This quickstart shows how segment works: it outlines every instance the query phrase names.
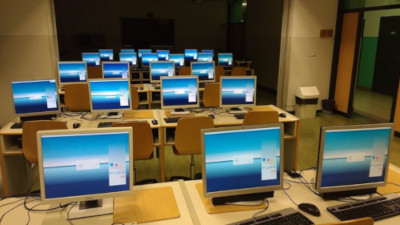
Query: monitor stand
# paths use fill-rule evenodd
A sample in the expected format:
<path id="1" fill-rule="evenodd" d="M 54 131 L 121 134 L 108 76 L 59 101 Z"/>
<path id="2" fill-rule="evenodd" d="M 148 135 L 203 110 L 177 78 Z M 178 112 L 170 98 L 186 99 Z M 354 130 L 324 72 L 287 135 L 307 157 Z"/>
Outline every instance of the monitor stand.
<path id="1" fill-rule="evenodd" d="M 113 213 L 113 198 L 106 198 L 106 199 L 83 201 L 80 202 L 70 210 L 68 218 L 71 219 L 77 219 L 81 218 L 97 216 L 111 214 Z"/>
<path id="2" fill-rule="evenodd" d="M 244 109 L 240 107 L 232 107 L 228 109 L 229 113 L 238 114 L 243 113 L 247 113 L 247 110 Z"/>
<path id="3" fill-rule="evenodd" d="M 371 188 L 367 189 L 361 189 L 348 191 L 344 191 L 325 193 L 321 193 L 320 196 L 325 200 L 335 200 L 346 197 L 355 196 L 366 195 L 370 194 L 375 193 L 377 192 L 377 188 Z"/>
<path id="4" fill-rule="evenodd" d="M 108 112 L 107 115 L 108 117 L 113 116 L 117 116 L 118 114 L 118 112 Z"/>
<path id="5" fill-rule="evenodd" d="M 190 114 L 190 111 L 186 109 L 181 108 L 177 108 L 175 109 L 171 109 L 170 112 L 171 115 L 185 115 Z"/>
<path id="6" fill-rule="evenodd" d="M 274 192 L 273 191 L 271 192 L 265 192 L 248 194 L 220 197 L 212 198 L 211 200 L 214 206 L 215 205 L 231 204 L 238 205 L 258 205 L 263 204 L 266 198 L 270 198 L 274 196 Z"/>
<path id="7" fill-rule="evenodd" d="M 57 118 L 57 114 L 51 114 L 49 115 L 44 115 L 32 116 L 28 116 L 20 117 L 20 121 L 26 122 L 24 121 L 44 120 L 53 120 Z"/>

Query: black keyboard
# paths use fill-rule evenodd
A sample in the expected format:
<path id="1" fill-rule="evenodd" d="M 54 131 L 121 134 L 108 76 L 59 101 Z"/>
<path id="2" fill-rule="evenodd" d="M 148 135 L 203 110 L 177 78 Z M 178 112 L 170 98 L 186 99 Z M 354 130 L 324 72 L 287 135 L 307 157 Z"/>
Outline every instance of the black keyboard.
<path id="1" fill-rule="evenodd" d="M 111 127 L 112 126 L 112 122 L 101 122 L 98 124 L 98 128 L 104 128 Z"/>
<path id="2" fill-rule="evenodd" d="M 391 194 L 387 194 L 382 196 L 376 197 L 366 200 L 343 204 L 327 208 L 328 211 L 336 217 L 341 220 L 347 220 L 365 217 L 372 217 L 374 221 L 375 221 L 395 216 L 400 215 L 400 195 L 395 193 Z"/>
<path id="3" fill-rule="evenodd" d="M 9 128 L 14 129 L 21 129 L 23 125 L 23 122 L 17 122 L 19 123 L 15 123 Z"/>
<path id="4" fill-rule="evenodd" d="M 233 115 L 238 119 L 243 119 L 245 115 L 245 113 L 238 113 Z"/>
<path id="5" fill-rule="evenodd" d="M 164 121 L 167 123 L 177 123 L 180 118 L 181 117 L 167 117 L 169 118 L 164 118 Z"/>
<path id="6" fill-rule="evenodd" d="M 296 210 L 292 208 L 286 208 L 281 210 L 270 213 L 256 218 L 255 220 L 252 218 L 244 220 L 229 224 L 230 225 L 249 225 L 253 224 L 262 225 L 309 225 L 315 224 L 314 223 L 302 214 Z"/>

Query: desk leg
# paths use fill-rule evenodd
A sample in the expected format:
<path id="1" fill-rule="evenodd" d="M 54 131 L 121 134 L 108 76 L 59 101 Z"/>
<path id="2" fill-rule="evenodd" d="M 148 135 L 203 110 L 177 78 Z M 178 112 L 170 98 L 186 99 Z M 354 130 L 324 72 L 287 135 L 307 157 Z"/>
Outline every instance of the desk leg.
<path id="1" fill-rule="evenodd" d="M 152 107 L 151 104 L 152 104 L 151 93 L 150 91 L 147 91 L 147 94 L 148 106 L 149 111 Z"/>
<path id="2" fill-rule="evenodd" d="M 165 143 L 165 139 L 164 135 L 165 129 L 162 127 L 158 128 L 160 129 L 159 139 L 160 145 L 159 149 L 160 151 L 160 170 L 161 182 L 165 182 L 165 147 L 164 149 Z"/>

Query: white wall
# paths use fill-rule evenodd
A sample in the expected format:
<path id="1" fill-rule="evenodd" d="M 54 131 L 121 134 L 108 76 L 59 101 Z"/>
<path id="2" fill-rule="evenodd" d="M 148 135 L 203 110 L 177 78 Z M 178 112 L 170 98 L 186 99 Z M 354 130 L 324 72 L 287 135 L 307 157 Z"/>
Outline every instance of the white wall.
<path id="1" fill-rule="evenodd" d="M 329 98 L 329 90 L 335 31 L 338 0 L 288 0 L 288 23 L 286 45 L 286 51 L 284 61 L 280 63 L 283 68 L 284 84 L 280 85 L 283 90 L 281 107 L 289 111 L 294 111 L 295 101 L 295 94 L 298 87 L 309 86 L 316 86 L 320 93 L 317 109 L 321 109 L 321 100 Z M 320 29 L 333 29 L 334 33 L 332 38 L 320 38 Z"/>
<path id="2" fill-rule="evenodd" d="M 25 80 L 55 77 L 56 67 L 56 58 L 54 37 L 52 28 L 51 0 L 37 0 L 33 1 L 29 0 L 2 0 L 0 3 L 0 105 L 2 106 L 0 112 L 0 125 L 3 126 L 14 118 L 14 112 L 11 93 L 11 81 L 20 80 Z"/>

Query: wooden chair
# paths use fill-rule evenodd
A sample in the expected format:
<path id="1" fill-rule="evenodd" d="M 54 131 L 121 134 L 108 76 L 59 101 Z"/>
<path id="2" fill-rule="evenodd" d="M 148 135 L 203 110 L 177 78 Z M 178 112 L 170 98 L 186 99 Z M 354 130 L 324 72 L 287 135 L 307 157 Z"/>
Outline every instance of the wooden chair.
<path id="1" fill-rule="evenodd" d="M 134 163 L 133 161 L 134 174 L 135 184 L 157 183 L 157 179 L 148 179 L 138 182 L 137 183 L 136 176 L 136 171 L 135 160 L 150 160 L 153 156 L 153 151 L 154 143 L 153 134 L 150 126 L 148 122 L 144 121 L 137 121 L 133 122 L 112 123 L 112 127 L 132 127 L 133 133 L 133 157 Z"/>
<path id="2" fill-rule="evenodd" d="M 191 155 L 190 172 L 190 177 L 176 176 L 171 177 L 171 180 L 183 179 L 186 180 L 194 178 L 194 171 L 195 167 L 194 160 L 194 155 L 201 154 L 201 132 L 200 134 L 201 129 L 212 128 L 214 127 L 213 119 L 210 117 L 193 117 L 189 118 L 182 118 L 178 120 L 177 126 L 175 132 L 175 140 L 174 153 L 178 155 Z"/>
<path id="3" fill-rule="evenodd" d="M 133 85 L 131 85 L 131 102 L 132 110 L 136 110 L 138 108 L 139 104 L 139 95 L 137 89 L 138 88 Z"/>
<path id="4" fill-rule="evenodd" d="M 37 131 L 42 130 L 50 130 L 63 129 L 67 129 L 67 126 L 65 122 L 59 121 L 49 121 L 43 120 L 41 121 L 27 121 L 23 123 L 22 132 L 22 145 L 23 153 L 28 162 L 32 164 L 38 163 L 37 138 Z"/>
<path id="5" fill-rule="evenodd" d="M 370 217 L 369 217 L 358 218 L 360 219 L 349 220 L 343 221 L 330 223 L 318 224 L 321 225 L 372 225 L 374 224 L 374 220 Z"/>
<path id="6" fill-rule="evenodd" d="M 178 75 L 192 75 L 191 72 L 191 68 L 188 66 L 183 66 L 185 67 L 180 67 Z"/>
<path id="7" fill-rule="evenodd" d="M 243 125 L 266 124 L 264 123 L 278 123 L 279 121 L 279 116 L 277 111 L 250 111 L 246 113 L 243 120 Z"/>
<path id="8" fill-rule="evenodd" d="M 68 111 L 77 112 L 89 112 L 90 110 L 90 103 L 89 88 L 87 83 L 79 83 L 75 84 L 69 84 L 64 86 L 65 90 L 64 99 L 65 105 L 68 110 Z"/>
<path id="9" fill-rule="evenodd" d="M 88 79 L 92 79 L 103 78 L 102 71 L 102 70 L 101 66 L 89 66 L 87 67 Z"/>
<path id="10" fill-rule="evenodd" d="M 203 97 L 203 101 L 204 107 L 219 107 L 220 105 L 220 84 L 218 83 L 207 83 L 204 88 Z"/>
<path id="11" fill-rule="evenodd" d="M 220 82 L 220 77 L 225 75 L 225 71 L 223 66 L 215 66 L 215 82 Z"/>
<path id="12" fill-rule="evenodd" d="M 248 68 L 244 67 L 233 67 L 231 72 L 231 76 L 247 76 L 247 73 L 246 72 Z"/>

